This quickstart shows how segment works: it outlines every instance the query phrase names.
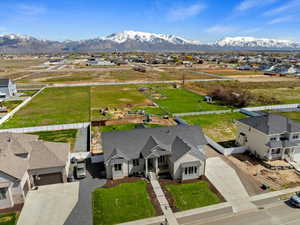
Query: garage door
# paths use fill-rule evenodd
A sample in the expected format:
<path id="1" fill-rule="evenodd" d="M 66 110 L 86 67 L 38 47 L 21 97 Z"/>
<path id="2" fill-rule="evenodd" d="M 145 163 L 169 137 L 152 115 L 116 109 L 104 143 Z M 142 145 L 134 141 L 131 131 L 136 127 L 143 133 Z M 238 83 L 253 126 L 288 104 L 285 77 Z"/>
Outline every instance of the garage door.
<path id="1" fill-rule="evenodd" d="M 62 183 L 63 181 L 62 177 L 62 173 L 54 173 L 50 174 L 46 174 L 40 175 L 37 177 L 38 176 L 34 176 L 34 182 L 36 186 L 47 185 L 51 184 Z"/>

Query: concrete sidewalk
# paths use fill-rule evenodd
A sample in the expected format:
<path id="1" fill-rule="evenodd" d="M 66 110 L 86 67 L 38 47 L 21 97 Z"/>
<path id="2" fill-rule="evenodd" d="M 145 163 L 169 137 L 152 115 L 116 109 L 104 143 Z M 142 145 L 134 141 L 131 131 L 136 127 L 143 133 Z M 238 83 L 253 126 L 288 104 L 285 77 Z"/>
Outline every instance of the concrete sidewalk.
<path id="1" fill-rule="evenodd" d="M 236 212 L 256 209 L 257 208 L 254 204 L 250 202 L 248 193 L 243 185 L 240 180 L 234 169 L 231 167 L 224 161 L 219 157 L 214 157 L 206 159 L 206 167 L 205 174 L 206 176 L 228 202 L 232 205 L 234 212 Z"/>
<path id="2" fill-rule="evenodd" d="M 36 190 L 29 192 L 26 199 L 25 204 L 21 212 L 17 225 L 63 225 L 66 220 L 78 201 L 79 189 L 79 185 L 78 181 L 73 183 L 55 184 L 51 185 L 41 186 Z"/>

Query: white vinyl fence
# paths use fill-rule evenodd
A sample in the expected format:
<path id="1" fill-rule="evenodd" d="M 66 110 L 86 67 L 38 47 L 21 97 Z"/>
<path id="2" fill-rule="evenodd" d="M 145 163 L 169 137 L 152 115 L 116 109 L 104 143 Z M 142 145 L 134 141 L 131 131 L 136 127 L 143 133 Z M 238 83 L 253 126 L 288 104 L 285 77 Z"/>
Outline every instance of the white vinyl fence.
<path id="1" fill-rule="evenodd" d="M 247 150 L 247 148 L 246 146 L 234 147 L 229 148 L 225 148 L 216 142 L 209 138 L 210 137 L 205 136 L 207 141 L 210 146 L 211 146 L 219 152 L 223 154 L 224 155 L 229 155 L 243 153 Z"/>
<path id="2" fill-rule="evenodd" d="M 6 132 L 19 133 L 32 133 L 42 131 L 48 131 L 61 130 L 76 129 L 85 128 L 89 126 L 91 124 L 88 122 L 85 122 L 81 123 L 66 124 L 52 125 L 44 126 L 30 127 L 20 128 L 2 129 L 1 128 L 0 133 Z"/>
<path id="3" fill-rule="evenodd" d="M 34 96 L 29 97 L 25 100 L 19 105 L 10 112 L 8 113 L 0 119 L 0 125 L 10 118 L 11 117 L 19 110 L 27 104 L 37 95 L 42 92 L 45 88 L 44 86 L 43 88 L 41 88 L 38 92 L 33 95 Z"/>

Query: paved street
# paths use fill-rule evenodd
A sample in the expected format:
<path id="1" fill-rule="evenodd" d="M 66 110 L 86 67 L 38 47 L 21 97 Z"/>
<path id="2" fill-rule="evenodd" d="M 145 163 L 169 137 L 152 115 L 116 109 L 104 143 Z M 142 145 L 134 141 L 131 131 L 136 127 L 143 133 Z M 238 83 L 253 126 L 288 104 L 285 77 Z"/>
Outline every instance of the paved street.
<path id="1" fill-rule="evenodd" d="M 280 202 L 276 202 L 265 207 L 265 209 L 262 209 L 245 213 L 241 213 L 232 215 L 226 215 L 219 217 L 213 217 L 206 219 L 196 221 L 191 218 L 190 222 L 187 220 L 181 225 L 300 225 L 300 209 L 293 208 L 289 206 L 284 202 Z"/>

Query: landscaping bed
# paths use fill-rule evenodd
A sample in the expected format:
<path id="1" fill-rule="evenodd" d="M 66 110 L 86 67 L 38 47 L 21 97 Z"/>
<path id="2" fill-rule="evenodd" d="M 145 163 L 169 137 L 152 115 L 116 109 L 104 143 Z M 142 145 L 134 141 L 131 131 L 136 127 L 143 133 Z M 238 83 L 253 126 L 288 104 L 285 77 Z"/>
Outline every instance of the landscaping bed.
<path id="1" fill-rule="evenodd" d="M 152 217 L 156 215 L 156 211 L 153 205 L 152 205 L 150 196 L 147 190 L 147 183 L 143 180 L 137 180 L 133 182 L 127 183 L 120 182 L 118 185 L 114 185 L 110 187 L 99 188 L 95 190 L 92 194 L 93 202 L 93 225 L 109 225 L 121 223 L 145 218 Z"/>
<path id="2" fill-rule="evenodd" d="M 17 221 L 17 213 L 15 212 L 11 212 L 13 213 L 8 213 L 0 214 L 0 225 L 15 225 Z"/>
<path id="3" fill-rule="evenodd" d="M 172 180 L 160 180 L 160 183 L 165 194 L 173 211 L 175 212 L 192 209 L 194 208 L 198 208 L 215 204 L 225 201 L 221 194 L 217 191 L 215 187 L 204 177 L 200 179 L 184 181 L 179 183 L 179 182 Z"/>

